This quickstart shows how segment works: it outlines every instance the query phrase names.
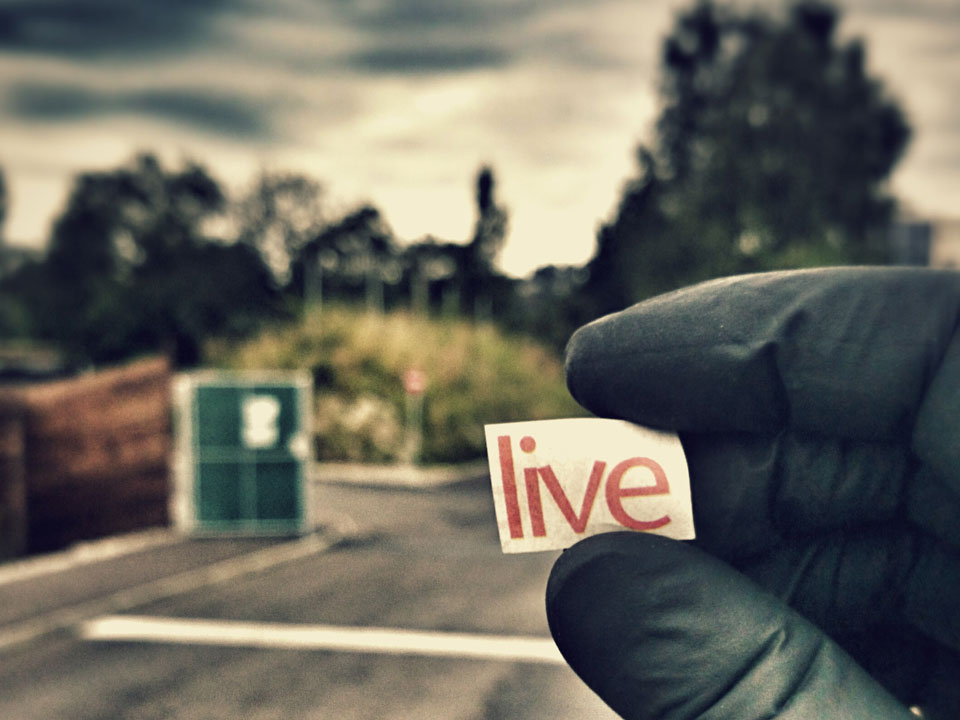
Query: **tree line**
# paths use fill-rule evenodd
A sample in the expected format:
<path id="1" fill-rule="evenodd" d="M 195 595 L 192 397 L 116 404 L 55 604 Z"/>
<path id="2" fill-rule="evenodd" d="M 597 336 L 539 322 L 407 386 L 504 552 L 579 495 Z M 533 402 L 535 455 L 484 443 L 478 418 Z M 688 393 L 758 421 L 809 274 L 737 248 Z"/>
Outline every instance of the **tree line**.
<path id="1" fill-rule="evenodd" d="M 774 11 L 701 0 L 679 14 L 662 46 L 659 89 L 662 106 L 651 139 L 636 149 L 636 175 L 624 185 L 616 213 L 598 229 L 595 255 L 582 267 L 545 266 L 524 280 L 504 276 L 495 264 L 508 232 L 509 214 L 497 197 L 494 169 L 482 166 L 475 176 L 476 219 L 471 237 L 455 242 L 428 237 L 400 243 L 377 208 L 368 204 L 330 218 L 319 181 L 297 173 L 263 172 L 240 198 L 231 198 L 200 163 L 165 169 L 154 155 L 145 152 L 119 168 L 77 176 L 65 207 L 53 227 L 44 258 L 0 277 L 0 334 L 29 336 L 54 342 L 76 363 L 103 363 L 146 351 L 165 350 L 183 366 L 198 362 L 203 339 L 211 335 L 241 335 L 332 300 L 364 303 L 373 311 L 404 305 L 422 312 L 462 314 L 535 334 L 560 347 L 575 326 L 641 299 L 703 279 L 735 273 L 829 264 L 886 262 L 886 233 L 896 207 L 885 182 L 909 141 L 910 127 L 899 105 L 867 71 L 864 43 L 838 36 L 839 11 L 822 0 L 803 0 Z M 6 210 L 6 194 L 0 181 L 0 214 Z"/>
<path id="2" fill-rule="evenodd" d="M 0 280 L 0 294 L 5 310 L 0 316 L 3 333 L 48 340 L 60 347 L 74 364 L 107 363 L 147 351 L 165 351 L 183 367 L 199 362 L 203 340 L 211 335 L 244 336 L 265 322 L 290 320 L 309 307 L 331 301 L 364 303 L 375 312 L 406 304 L 424 312 L 473 313 L 486 319 L 501 309 L 513 283 L 495 270 L 492 263 L 506 235 L 506 212 L 493 200 L 494 172 L 486 166 L 477 175 L 478 215 L 474 232 L 468 243 L 440 242 L 430 237 L 402 246 L 377 208 L 366 204 L 332 220 L 326 216 L 321 184 L 304 174 L 262 172 L 244 195 L 232 200 L 204 167 L 191 161 L 179 168 L 165 168 L 153 154 L 143 153 L 118 169 L 78 175 L 64 210 L 55 221 L 44 258 L 24 264 Z"/>

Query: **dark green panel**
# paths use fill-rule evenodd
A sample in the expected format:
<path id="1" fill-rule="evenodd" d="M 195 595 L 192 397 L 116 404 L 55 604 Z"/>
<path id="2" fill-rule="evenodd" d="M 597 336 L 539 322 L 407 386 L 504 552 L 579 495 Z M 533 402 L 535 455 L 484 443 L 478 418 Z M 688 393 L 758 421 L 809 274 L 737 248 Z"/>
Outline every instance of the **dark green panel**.
<path id="1" fill-rule="evenodd" d="M 301 431 L 303 390 L 294 383 L 266 381 L 254 383 L 224 377 L 207 384 L 197 384 L 193 404 L 195 463 L 196 471 L 194 493 L 198 525 L 207 531 L 286 532 L 300 529 L 304 519 L 303 497 L 303 461 L 291 451 L 291 443 Z"/>
<path id="2" fill-rule="evenodd" d="M 241 418 L 240 413 L 240 397 L 242 390 L 236 387 L 199 386 L 195 401 L 196 413 L 196 437 L 198 445 L 201 449 L 207 447 L 237 447 L 241 446 L 240 431 Z"/>
<path id="3" fill-rule="evenodd" d="M 242 518 L 244 504 L 241 491 L 241 464 L 237 462 L 225 462 L 211 463 L 199 462 L 197 468 L 197 480 L 196 497 L 198 518 L 199 522 L 212 522 L 235 521 Z"/>
<path id="4" fill-rule="evenodd" d="M 264 520 L 282 520 L 299 521 L 301 514 L 299 492 L 300 469 L 297 462 L 287 462 L 259 464 L 256 469 L 257 484 L 257 518 Z"/>

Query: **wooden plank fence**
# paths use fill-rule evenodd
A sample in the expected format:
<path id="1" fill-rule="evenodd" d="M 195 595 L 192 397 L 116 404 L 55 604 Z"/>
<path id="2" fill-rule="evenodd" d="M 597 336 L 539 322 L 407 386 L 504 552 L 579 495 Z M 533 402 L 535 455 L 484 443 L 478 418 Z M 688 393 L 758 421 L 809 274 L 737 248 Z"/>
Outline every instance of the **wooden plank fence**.
<path id="1" fill-rule="evenodd" d="M 169 523 L 171 428 L 170 369 L 166 359 L 153 358 L 72 379 L 39 384 L 0 392 L 0 518 L 6 531 L 0 531 L 0 556 L 49 551 L 80 541 Z"/>
<path id="2" fill-rule="evenodd" d="M 23 425 L 21 414 L 18 407 L 0 402 L 0 560 L 18 556 L 26 551 L 27 532 L 26 525 L 26 492 L 24 472 L 24 458 Z"/>

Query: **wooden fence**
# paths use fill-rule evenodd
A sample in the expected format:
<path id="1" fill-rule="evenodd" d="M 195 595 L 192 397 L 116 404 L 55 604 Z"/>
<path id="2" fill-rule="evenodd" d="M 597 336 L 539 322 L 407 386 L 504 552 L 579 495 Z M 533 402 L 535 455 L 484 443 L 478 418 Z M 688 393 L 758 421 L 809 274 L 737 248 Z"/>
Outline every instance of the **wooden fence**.
<path id="1" fill-rule="evenodd" d="M 0 522 L 0 556 L 47 551 L 82 540 L 169 523 L 171 429 L 170 424 L 170 368 L 165 359 L 151 359 L 69 380 L 34 385 L 0 393 Z"/>
<path id="2" fill-rule="evenodd" d="M 19 409 L 11 404 L 6 404 L 0 400 L 0 560 L 18 556 L 26 551 L 26 491 L 24 479 L 23 421 Z"/>

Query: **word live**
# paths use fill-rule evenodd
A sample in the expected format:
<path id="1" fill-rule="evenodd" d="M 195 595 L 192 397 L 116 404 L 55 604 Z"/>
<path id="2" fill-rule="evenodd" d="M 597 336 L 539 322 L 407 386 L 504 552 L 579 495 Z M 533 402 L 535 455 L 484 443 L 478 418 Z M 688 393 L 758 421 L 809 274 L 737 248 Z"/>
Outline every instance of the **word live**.
<path id="1" fill-rule="evenodd" d="M 485 428 L 493 494 L 502 549 L 508 553 L 558 549 L 565 547 L 588 535 L 619 530 L 650 532 L 682 540 L 694 537 L 688 470 L 678 437 L 621 421 L 595 418 L 566 419 L 489 425 Z M 545 501 L 540 487 L 545 487 L 552 502 Z M 605 502 L 596 502 L 602 486 Z M 580 500 L 579 512 L 573 507 L 576 499 Z"/>

